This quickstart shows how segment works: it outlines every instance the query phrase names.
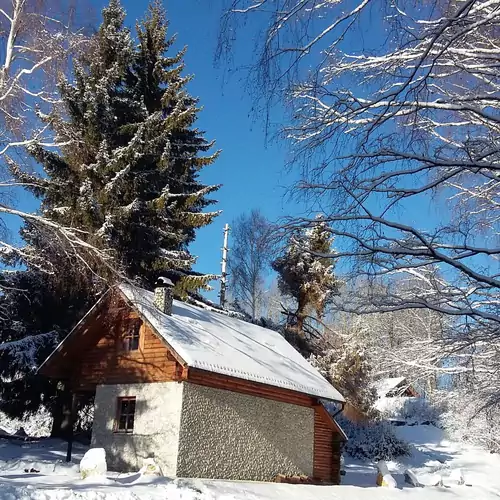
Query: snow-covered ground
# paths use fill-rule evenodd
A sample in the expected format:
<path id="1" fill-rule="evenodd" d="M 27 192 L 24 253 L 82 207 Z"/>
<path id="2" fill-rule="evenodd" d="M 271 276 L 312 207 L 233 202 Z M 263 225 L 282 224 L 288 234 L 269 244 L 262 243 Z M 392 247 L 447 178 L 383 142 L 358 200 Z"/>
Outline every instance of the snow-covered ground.
<path id="1" fill-rule="evenodd" d="M 77 464 L 64 464 L 65 446 L 59 441 L 47 439 L 36 443 L 28 443 L 0 440 L 0 500 L 89 500 L 112 499 L 213 500 L 273 500 L 278 499 L 301 500 L 402 500 L 407 498 L 413 500 L 456 499 L 479 500 L 499 499 L 500 493 L 500 457 L 474 447 L 451 442 L 443 439 L 442 431 L 432 426 L 421 426 L 397 427 L 398 434 L 413 444 L 414 454 L 402 463 L 388 463 L 398 484 L 398 489 L 392 490 L 375 486 L 376 468 L 370 464 L 353 462 L 348 460 L 342 486 L 318 486 L 190 479 L 169 480 L 165 478 L 153 478 L 136 474 L 109 474 L 107 478 L 96 480 L 80 480 Z M 425 486 L 417 489 L 404 483 L 403 473 L 406 467 L 411 467 Z M 78 464 L 86 448 L 76 445 L 74 459 Z M 459 468 L 465 477 L 465 485 L 458 485 L 455 479 Z M 433 486 L 442 480 L 442 486 Z"/>

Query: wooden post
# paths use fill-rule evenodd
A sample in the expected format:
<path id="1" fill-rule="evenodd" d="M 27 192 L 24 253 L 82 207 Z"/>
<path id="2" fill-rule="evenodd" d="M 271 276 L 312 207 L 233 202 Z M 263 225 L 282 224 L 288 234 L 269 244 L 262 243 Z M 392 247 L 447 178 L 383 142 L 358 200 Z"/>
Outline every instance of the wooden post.
<path id="1" fill-rule="evenodd" d="M 222 263 L 221 261 L 222 268 L 222 272 L 220 282 L 220 292 L 219 296 L 220 300 L 220 306 L 224 309 L 226 302 L 227 280 L 227 263 L 228 243 L 229 225 L 226 223 L 224 227 L 224 241 L 222 251 Z"/>
<path id="2" fill-rule="evenodd" d="M 77 408 L 77 395 L 73 391 L 72 396 L 71 406 L 68 421 L 68 440 L 67 449 L 66 462 L 71 462 L 74 433 L 74 425 Z"/>

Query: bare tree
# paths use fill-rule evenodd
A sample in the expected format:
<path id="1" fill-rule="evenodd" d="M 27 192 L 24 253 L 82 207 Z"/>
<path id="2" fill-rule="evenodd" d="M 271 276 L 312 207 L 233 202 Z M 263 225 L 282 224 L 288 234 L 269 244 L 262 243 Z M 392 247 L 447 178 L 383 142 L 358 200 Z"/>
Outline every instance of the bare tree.
<path id="1" fill-rule="evenodd" d="M 270 271 L 270 262 L 273 250 L 273 244 L 271 238 L 271 225 L 259 210 L 253 210 L 248 214 L 243 214 L 232 223 L 232 241 L 229 259 L 230 285 L 232 289 L 232 295 L 249 314 L 254 320 L 260 315 L 263 302 L 263 297 L 265 289 L 265 279 Z"/>
<path id="2" fill-rule="evenodd" d="M 419 3 L 409 0 L 360 0 L 356 2 L 319 0 L 233 0 L 223 20 L 226 27 L 239 18 L 259 12 L 268 23 L 257 50 L 259 67 L 258 75 L 270 91 L 291 105 L 291 121 L 284 131 L 304 169 L 296 188 L 310 199 L 320 200 L 340 249 L 334 258 L 352 258 L 352 280 L 360 276 L 382 283 L 393 275 L 415 277 L 427 286 L 419 289 L 401 287 L 382 297 L 362 295 L 345 306 L 359 313 L 389 312 L 407 309 L 426 309 L 453 318 L 454 335 L 445 338 L 446 351 L 456 353 L 448 372 L 467 373 L 477 377 L 485 399 L 495 405 L 498 401 L 499 374 L 500 326 L 500 279 L 498 274 L 500 185 L 497 166 L 500 157 L 498 35 L 500 24 L 500 0 L 437 0 Z M 417 214 L 414 208 L 432 205 L 436 207 L 436 215 Z M 294 225 L 311 226 L 311 219 L 294 220 Z M 372 35 L 364 37 L 368 25 Z M 488 379 L 489 389 L 480 380 Z"/>
<path id="3" fill-rule="evenodd" d="M 36 266 L 43 267 L 43 262 L 27 248 L 21 249 L 9 243 L 5 217 L 18 218 L 32 225 L 38 226 L 42 234 L 52 240 L 49 244 L 57 245 L 60 249 L 87 266 L 92 259 L 107 260 L 106 254 L 85 242 L 82 232 L 59 224 L 42 214 L 29 213 L 16 206 L 15 202 L 17 190 L 30 183 L 13 180 L 11 169 L 20 165 L 29 173 L 33 167 L 27 158 L 26 148 L 35 145 L 57 148 L 68 144 L 57 143 L 51 132 L 51 112 L 59 101 L 57 86 L 58 80 L 67 72 L 71 55 L 84 48 L 87 39 L 82 31 L 77 28 L 72 18 L 78 13 L 78 2 L 70 0 L 51 1 L 35 0 L 0 0 L 0 218 L 1 227 L 0 252 L 32 262 Z"/>
<path id="4" fill-rule="evenodd" d="M 461 364 L 461 353 L 456 351 L 452 341 L 448 342 L 455 333 L 455 323 L 453 318 L 429 309 L 420 308 L 416 309 L 408 308 L 383 313 L 377 312 L 359 315 L 347 312 L 338 313 L 330 326 L 330 337 L 341 340 L 345 344 L 355 343 L 362 345 L 366 348 L 375 378 L 405 376 L 411 384 L 417 385 L 420 391 L 430 395 L 436 390 L 439 379 L 459 370 Z M 399 294 L 405 289 L 412 293 L 424 294 L 429 285 L 415 278 L 407 279 L 398 276 L 385 286 L 378 285 L 362 280 L 344 289 L 338 299 L 338 310 L 352 309 L 354 299 L 362 304 L 375 302 L 384 303 L 389 300 L 393 290 L 397 290 Z M 362 299 L 362 293 L 370 297 Z M 341 302 L 346 302 L 348 306 L 344 306 Z"/>

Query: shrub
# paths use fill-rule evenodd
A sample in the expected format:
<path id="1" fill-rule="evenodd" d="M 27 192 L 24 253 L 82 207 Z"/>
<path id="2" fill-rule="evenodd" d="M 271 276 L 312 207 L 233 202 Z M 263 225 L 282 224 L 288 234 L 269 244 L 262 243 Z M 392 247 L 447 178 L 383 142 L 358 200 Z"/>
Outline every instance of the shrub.
<path id="1" fill-rule="evenodd" d="M 368 422 L 361 424 L 354 424 L 345 419 L 341 418 L 337 420 L 348 436 L 348 440 L 345 446 L 344 451 L 355 459 L 376 461 L 381 460 L 390 460 L 398 457 L 410 455 L 410 448 L 409 444 L 397 437 L 393 426 L 384 421 L 378 421 Z"/>
<path id="2" fill-rule="evenodd" d="M 437 425 L 439 421 L 442 410 L 442 406 L 435 402 L 431 402 L 422 397 L 385 397 L 378 400 L 375 405 L 376 408 L 384 419 L 394 419 L 403 420 L 410 424 L 415 424 L 430 423 Z"/>

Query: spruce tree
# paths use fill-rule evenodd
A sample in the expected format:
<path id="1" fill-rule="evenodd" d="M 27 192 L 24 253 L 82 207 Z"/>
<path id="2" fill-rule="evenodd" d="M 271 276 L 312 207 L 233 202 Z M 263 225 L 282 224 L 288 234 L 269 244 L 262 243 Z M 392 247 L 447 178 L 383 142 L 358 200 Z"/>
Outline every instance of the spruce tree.
<path id="1" fill-rule="evenodd" d="M 184 276 L 181 284 L 185 288 L 198 288 L 206 285 L 213 275 L 200 276 L 182 271 L 189 271 L 195 260 L 188 252 L 188 245 L 195 239 L 195 230 L 210 223 L 219 212 L 202 212 L 215 201 L 206 198 L 220 186 L 204 186 L 198 179 L 200 170 L 214 162 L 219 153 L 207 154 L 213 146 L 194 125 L 199 111 L 198 100 L 190 96 L 185 87 L 192 78 L 183 75 L 185 49 L 169 57 L 167 53 L 175 40 L 167 36 L 168 24 L 160 1 L 149 6 L 146 18 L 137 27 L 139 46 L 133 73 L 137 79 L 136 94 L 141 103 L 141 112 L 135 122 L 126 129 L 134 135 L 116 165 L 111 181 L 105 186 L 110 206 L 119 208 L 110 211 L 108 234 L 114 247 L 118 249 L 130 276 L 139 276 L 151 285 L 159 272 L 180 271 Z M 122 174 L 129 164 L 130 170 Z"/>
<path id="2" fill-rule="evenodd" d="M 129 110 L 133 101 L 127 98 L 125 80 L 133 61 L 133 47 L 129 31 L 123 28 L 124 14 L 117 1 L 112 0 L 103 13 L 103 23 L 87 51 L 74 61 L 75 83 L 62 82 L 60 92 L 63 99 L 64 115 L 54 114 L 45 118 L 53 127 L 58 140 L 65 144 L 58 153 L 33 145 L 29 151 L 43 165 L 44 175 L 29 175 L 12 161 L 9 165 L 14 176 L 31 186 L 31 191 L 41 199 L 41 212 L 53 221 L 83 231 L 90 244 L 98 243 L 90 232 L 92 218 L 97 219 L 99 210 L 94 194 L 97 190 L 98 178 L 93 172 L 98 162 L 91 160 L 98 157 L 100 140 L 103 135 L 116 141 L 116 118 Z M 37 376 L 35 368 L 76 323 L 104 287 L 102 280 L 95 282 L 93 274 L 82 260 L 65 252 L 64 247 L 36 223 L 26 223 L 20 231 L 25 243 L 22 254 L 16 254 L 16 261 L 4 260 L 7 265 L 26 265 L 26 269 L 15 272 L 5 271 L 2 275 L 2 284 L 5 292 L 0 299 L 0 303 L 5 313 L 0 324 L 0 338 L 4 344 L 0 355 L 2 384 L 0 393 L 1 409 L 11 415 L 21 417 L 25 411 L 35 411 L 42 403 L 57 415 L 60 401 L 56 382 Z M 23 254 L 37 257 L 22 261 Z M 22 354 L 32 350 L 31 358 Z"/>
<path id="3" fill-rule="evenodd" d="M 92 301 L 88 289 L 79 282 L 79 275 L 60 268 L 57 276 L 33 269 L 6 273 L 2 275 L 0 284 L 6 291 L 0 298 L 0 376 L 2 380 L 0 387 L 0 409 L 15 417 L 20 417 L 26 412 L 35 412 L 42 403 L 49 411 L 57 412 L 58 402 L 57 382 L 37 375 L 36 369 L 74 325 L 76 318 L 80 317 L 90 306 Z M 57 277 L 64 277 L 64 282 Z"/>
<path id="4" fill-rule="evenodd" d="M 137 26 L 139 45 L 134 51 L 128 30 L 123 28 L 124 12 L 117 0 L 112 0 L 103 15 L 104 21 L 95 39 L 95 50 L 78 60 L 75 69 L 75 82 L 62 85 L 61 92 L 68 118 L 58 117 L 53 123 L 59 142 L 68 144 L 60 153 L 50 152 L 40 147 L 32 148 L 32 153 L 43 166 L 49 177 L 38 182 L 44 186 L 43 208 L 48 216 L 61 223 L 87 232 L 90 244 L 111 249 L 117 264 L 129 278 L 137 279 L 150 288 L 160 273 L 181 277 L 178 290 L 204 287 L 213 276 L 190 273 L 195 258 L 189 253 L 188 246 L 195 236 L 195 230 L 210 223 L 219 212 L 203 212 L 213 201 L 206 197 L 219 186 L 205 186 L 198 179 L 200 169 L 214 162 L 219 154 L 206 155 L 213 146 L 194 125 L 198 113 L 197 100 L 191 97 L 185 88 L 191 77 L 182 77 L 184 50 L 170 57 L 166 55 L 174 40 L 166 37 L 168 24 L 159 2 L 150 7 L 145 20 Z"/>
<path id="5" fill-rule="evenodd" d="M 63 145 L 59 151 L 48 150 L 35 144 L 28 150 L 43 168 L 43 175 L 25 175 L 16 165 L 10 164 L 13 174 L 30 185 L 31 191 L 41 199 L 41 210 L 47 218 L 65 226 L 75 228 L 89 244 L 105 248 L 105 242 L 96 233 L 106 216 L 101 194 L 104 186 L 103 181 L 111 158 L 109 153 L 127 143 L 128 138 L 120 129 L 130 121 L 140 105 L 133 99 L 133 89 L 128 88 L 132 78 L 134 50 L 129 30 L 123 27 L 125 14 L 117 0 L 111 0 L 109 6 L 103 10 L 103 22 L 90 43 L 90 47 L 74 61 L 73 81 L 65 80 L 60 83 L 61 107 L 51 115 L 45 118 L 53 130 L 57 142 Z M 33 247 L 36 252 L 48 253 L 44 261 L 52 263 L 58 258 L 62 258 L 52 246 L 47 249 L 43 247 L 46 239 L 37 226 L 27 224 L 21 233 L 28 247 Z"/>
<path id="6" fill-rule="evenodd" d="M 293 315 L 297 333 L 304 337 L 304 324 L 309 311 L 315 311 L 317 319 L 321 319 L 328 304 L 338 290 L 338 282 L 334 273 L 334 264 L 331 257 L 325 257 L 332 254 L 332 247 L 333 239 L 326 223 L 320 214 L 311 228 L 296 230 L 290 237 L 283 255 L 277 258 L 272 264 L 273 269 L 278 273 L 278 284 L 280 292 L 295 299 L 297 307 L 296 311 Z"/>
<path id="7" fill-rule="evenodd" d="M 202 212 L 213 202 L 206 197 L 219 186 L 204 186 L 198 179 L 200 170 L 214 161 L 219 153 L 206 154 L 213 146 L 194 125 L 199 110 L 196 99 L 190 97 L 185 88 L 190 77 L 183 77 L 183 51 L 169 58 L 166 53 L 174 41 L 167 38 L 167 22 L 159 3 L 153 4 L 143 22 L 137 27 L 139 44 L 135 48 L 129 30 L 124 27 L 125 13 L 117 0 L 111 0 L 109 6 L 103 10 L 103 22 L 87 50 L 74 61 L 74 78 L 61 83 L 60 91 L 63 111 L 55 112 L 47 118 L 61 147 L 57 152 L 35 145 L 28 150 L 43 168 L 43 175 L 21 173 L 21 169 L 11 161 L 11 171 L 19 180 L 30 183 L 32 192 L 41 199 L 41 211 L 54 221 L 74 229 L 90 244 L 109 251 L 116 270 L 151 287 L 158 274 L 169 274 L 176 281 L 179 293 L 205 286 L 212 276 L 196 274 L 190 270 L 194 260 L 187 247 L 195 236 L 195 230 L 211 222 L 218 212 Z M 4 285 L 8 287 L 23 283 L 23 294 L 7 289 L 0 303 L 9 309 L 8 321 L 0 322 L 0 339 L 4 341 L 21 340 L 28 335 L 54 332 L 54 337 L 46 336 L 47 344 L 37 351 L 37 362 L 41 360 L 54 343 L 67 333 L 106 285 L 93 271 L 104 273 L 104 269 L 63 252 L 57 241 L 47 239 L 42 228 L 30 223 L 22 229 L 26 252 L 39 256 L 43 269 L 34 266 L 10 275 L 4 273 Z M 45 395 L 45 405 L 54 394 L 54 386 L 34 376 L 32 366 L 18 371 L 15 384 L 3 384 L 1 396 L 3 408 L 19 415 L 28 408 L 22 401 L 31 401 L 30 411 L 36 406 L 36 393 Z M 28 311 L 23 297 L 36 302 L 36 307 Z M 7 399 L 19 402 L 20 406 L 7 405 Z M 17 325 L 15 332 L 9 325 L 10 320 Z"/>

